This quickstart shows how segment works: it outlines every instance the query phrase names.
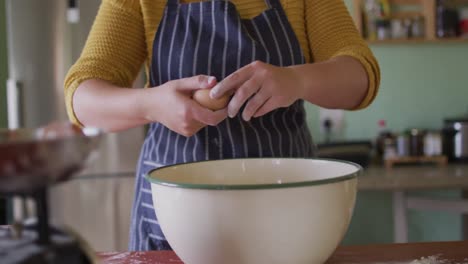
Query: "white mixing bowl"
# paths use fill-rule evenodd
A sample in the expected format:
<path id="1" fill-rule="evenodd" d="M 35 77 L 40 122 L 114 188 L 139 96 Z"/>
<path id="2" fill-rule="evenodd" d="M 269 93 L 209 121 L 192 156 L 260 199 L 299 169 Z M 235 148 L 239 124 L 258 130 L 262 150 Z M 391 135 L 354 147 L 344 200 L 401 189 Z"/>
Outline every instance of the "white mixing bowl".
<path id="1" fill-rule="evenodd" d="M 357 177 L 362 171 L 361 167 L 353 163 L 329 160 L 307 159 L 258 158 L 260 159 L 239 159 L 199 162 L 169 166 L 154 170 L 146 177 L 151 183 L 154 204 L 159 223 L 169 243 L 179 257 L 187 264 L 312 264 L 324 263 L 338 246 L 347 230 L 355 204 L 357 185 Z"/>

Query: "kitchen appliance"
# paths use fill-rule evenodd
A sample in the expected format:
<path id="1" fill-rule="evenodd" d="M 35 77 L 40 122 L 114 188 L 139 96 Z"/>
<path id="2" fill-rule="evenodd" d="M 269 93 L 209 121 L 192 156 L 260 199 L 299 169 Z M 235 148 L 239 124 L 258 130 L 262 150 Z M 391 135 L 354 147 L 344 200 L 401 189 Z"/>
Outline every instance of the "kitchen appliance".
<path id="1" fill-rule="evenodd" d="M 49 122 L 67 120 L 63 91 L 63 84 L 66 73 L 79 56 L 98 10 L 101 0 L 6 0 L 8 78 L 7 87 L 8 123 L 10 129 L 39 127 Z M 53 188 L 50 192 L 52 206 L 51 221 L 68 222 L 87 238 L 94 248 L 105 251 L 114 250 L 123 250 L 127 248 L 128 230 L 134 185 L 132 181 L 141 145 L 144 139 L 144 128 L 140 127 L 124 132 L 103 135 L 97 152 L 97 161 L 81 172 L 71 181 Z M 9 221 L 24 218 L 34 213 L 34 206 L 27 200 L 16 197 L 11 203 L 14 212 L 9 217 Z M 141 74 L 135 82 L 135 87 L 144 87 L 144 81 Z M 81 208 L 87 212 L 96 212 L 96 214 L 78 212 L 72 208 Z M 100 204 L 89 200 L 100 199 Z M 94 184 L 97 180 L 99 177 L 99 184 Z M 121 200 L 123 204 L 116 204 Z M 73 199 L 69 198 L 72 193 Z"/>
<path id="2" fill-rule="evenodd" d="M 183 262 L 194 264 L 219 264 L 296 263 L 324 263 L 338 246 L 346 232 L 352 216 L 357 192 L 357 178 L 363 169 L 358 165 L 353 163 L 331 160 L 292 158 L 251 158 L 196 162 L 164 167 L 152 171 L 147 177 L 151 184 L 155 212 L 158 216 L 158 221 L 169 243 Z"/>
<path id="3" fill-rule="evenodd" d="M 337 141 L 329 143 L 325 143 L 317 144 L 317 157 L 322 158 L 335 159 L 344 160 L 356 163 L 364 167 L 368 167 L 371 161 L 372 155 L 373 146 L 371 141 L 363 140 L 356 140 L 354 141 Z"/>
<path id="4" fill-rule="evenodd" d="M 444 120 L 443 141 L 443 147 L 444 153 L 448 156 L 450 161 L 468 161 L 468 117 L 464 117 L 460 118 L 452 118 Z"/>
<path id="5" fill-rule="evenodd" d="M 38 263 L 49 264 L 67 263 L 74 264 L 94 263 L 96 258 L 93 252 L 86 243 L 74 232 L 52 227 L 49 223 L 48 191 L 51 186 L 67 180 L 84 166 L 91 153 L 97 146 L 100 136 L 99 130 L 93 129 L 88 129 L 78 132 L 57 135 L 57 128 L 52 134 L 43 133 L 45 129 L 19 130 L 9 130 L 1 129 L 0 134 L 0 196 L 7 197 L 14 195 L 21 195 L 33 199 L 37 215 L 31 219 L 14 223 L 9 227 L 0 227 L 0 258 L 2 264 Z"/>

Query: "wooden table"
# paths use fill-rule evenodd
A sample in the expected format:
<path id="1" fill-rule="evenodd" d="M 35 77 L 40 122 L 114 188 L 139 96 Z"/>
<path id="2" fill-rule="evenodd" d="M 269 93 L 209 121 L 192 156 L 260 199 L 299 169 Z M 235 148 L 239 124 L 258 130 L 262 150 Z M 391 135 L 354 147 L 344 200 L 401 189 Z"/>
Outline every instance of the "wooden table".
<path id="1" fill-rule="evenodd" d="M 407 209 L 438 211 L 447 211 L 461 214 L 463 218 L 463 238 L 468 241 L 468 164 L 459 163 L 461 164 L 450 164 L 446 166 L 400 166 L 390 169 L 374 166 L 365 169 L 364 174 L 358 179 L 358 189 L 361 191 L 387 191 L 392 193 L 393 199 L 394 237 L 394 242 L 400 243 L 404 243 L 408 242 L 408 222 Z M 463 194 L 463 199 L 438 199 L 423 197 L 413 197 L 407 192 L 418 190 L 440 190 L 447 189 L 461 190 Z"/>
<path id="2" fill-rule="evenodd" d="M 352 246 L 340 247 L 327 262 L 327 264 L 389 264 L 409 264 L 414 260 L 433 256 L 438 258 L 444 264 L 468 263 L 468 241 L 462 242 L 449 242 L 427 243 L 401 244 L 378 245 L 360 246 Z M 173 251 L 150 251 L 148 252 L 133 252 L 111 253 L 100 253 L 98 254 L 103 264 L 121 264 L 144 263 L 172 264 L 183 263 Z"/>

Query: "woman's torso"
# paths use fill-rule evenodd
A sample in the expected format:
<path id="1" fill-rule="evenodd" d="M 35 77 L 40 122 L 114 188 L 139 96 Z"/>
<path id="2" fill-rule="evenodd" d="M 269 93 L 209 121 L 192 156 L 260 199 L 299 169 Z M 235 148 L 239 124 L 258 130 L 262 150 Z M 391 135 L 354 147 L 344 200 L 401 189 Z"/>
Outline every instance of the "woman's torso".
<path id="1" fill-rule="evenodd" d="M 307 37 L 305 15 L 305 5 L 304 0 L 282 0 L 280 1 L 295 34 L 301 46 L 305 58 L 307 62 L 310 62 L 310 52 Z M 168 0 L 140 0 L 141 10 L 143 17 L 148 58 L 147 63 L 147 68 L 149 69 L 149 64 L 151 60 L 154 37 L 164 11 L 167 1 Z M 267 6 L 264 0 L 231 0 L 235 4 L 241 18 L 246 19 L 250 19 L 258 15 L 267 9 Z M 200 0 L 181 0 L 182 3 L 196 2 L 200 2 Z"/>
<path id="2" fill-rule="evenodd" d="M 217 1 L 198 3 L 193 3 L 191 8 L 187 6 L 168 6 L 168 11 L 160 26 L 155 27 L 159 29 L 153 44 L 150 79 L 150 87 L 156 87 L 168 81 L 202 74 L 214 76 L 220 81 L 231 73 L 255 60 L 260 60 L 273 65 L 284 67 L 304 63 L 305 59 L 300 44 L 283 12 L 283 3 L 273 0 L 275 7 L 268 8 L 264 0 L 260 0 L 263 4 L 259 9 L 259 15 L 252 12 L 254 19 L 244 19 L 239 7 L 234 1 L 232 6 L 225 1 Z M 303 102 L 299 100 L 289 107 L 278 109 L 266 115 L 247 122 L 243 121 L 239 115 L 232 119 L 226 119 L 215 127 L 206 127 L 190 138 L 182 137 L 158 123 L 151 124 L 147 139 L 144 145 L 145 152 L 144 159 L 157 164 L 163 165 L 203 160 L 246 157 L 310 157 L 313 151 L 309 132 L 307 126 Z"/>

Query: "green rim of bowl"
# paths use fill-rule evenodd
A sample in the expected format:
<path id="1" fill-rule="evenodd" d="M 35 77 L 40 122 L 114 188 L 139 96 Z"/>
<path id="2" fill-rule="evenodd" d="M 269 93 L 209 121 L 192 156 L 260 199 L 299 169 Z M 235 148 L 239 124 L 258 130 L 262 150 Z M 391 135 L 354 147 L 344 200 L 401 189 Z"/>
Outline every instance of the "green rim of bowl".
<path id="1" fill-rule="evenodd" d="M 221 190 L 243 190 L 266 189 L 276 189 L 283 188 L 302 187 L 335 183 L 356 178 L 362 173 L 363 169 L 360 165 L 352 162 L 332 159 L 306 158 L 241 158 L 237 159 L 227 159 L 217 160 L 215 161 L 238 160 L 260 159 L 267 160 L 273 160 L 277 159 L 288 160 L 294 159 L 295 160 L 305 160 L 328 161 L 344 163 L 355 166 L 358 169 L 355 172 L 338 177 L 316 180 L 296 182 L 276 184 L 276 183 L 243 185 L 241 184 L 234 185 L 212 184 L 202 184 L 182 183 L 159 179 L 151 176 L 154 171 L 156 171 L 182 165 L 201 163 L 211 161 L 202 161 L 186 163 L 180 163 L 153 169 L 145 175 L 145 179 L 151 183 L 168 187 L 171 187 L 187 189 Z"/>

